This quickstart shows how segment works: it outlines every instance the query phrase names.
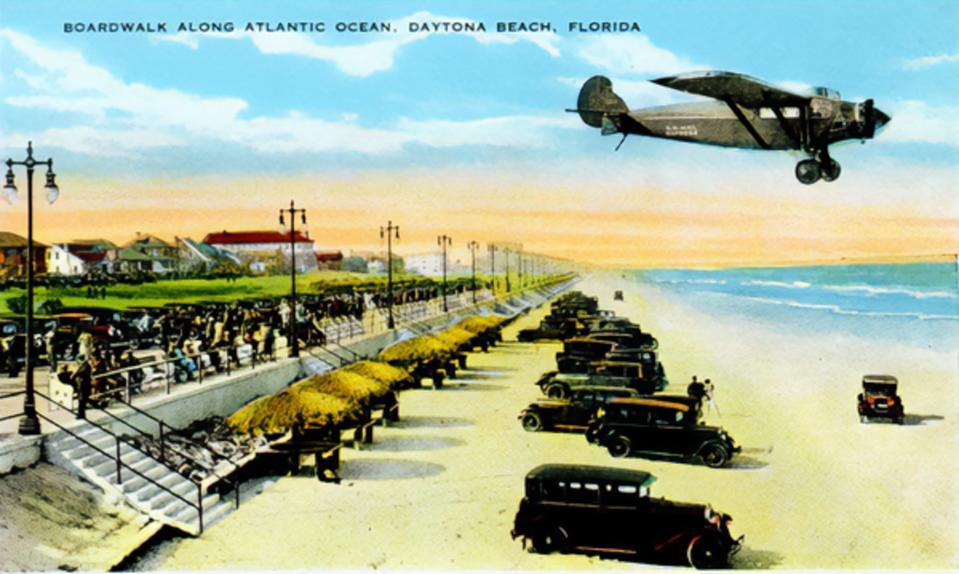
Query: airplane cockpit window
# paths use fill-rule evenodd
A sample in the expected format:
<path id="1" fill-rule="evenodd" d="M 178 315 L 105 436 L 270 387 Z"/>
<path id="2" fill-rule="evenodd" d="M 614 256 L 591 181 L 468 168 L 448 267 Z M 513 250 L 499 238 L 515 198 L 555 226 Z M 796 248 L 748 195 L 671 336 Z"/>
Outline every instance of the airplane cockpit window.
<path id="1" fill-rule="evenodd" d="M 835 100 L 839 100 L 840 96 L 839 92 L 833 89 L 826 87 L 817 87 L 812 90 L 814 95 L 821 97 Z"/>
<path id="2" fill-rule="evenodd" d="M 799 107 L 784 107 L 780 110 L 784 118 L 790 119 L 800 118 Z M 776 114 L 772 108 L 764 107 L 759 108 L 759 115 L 761 119 L 776 119 Z"/>

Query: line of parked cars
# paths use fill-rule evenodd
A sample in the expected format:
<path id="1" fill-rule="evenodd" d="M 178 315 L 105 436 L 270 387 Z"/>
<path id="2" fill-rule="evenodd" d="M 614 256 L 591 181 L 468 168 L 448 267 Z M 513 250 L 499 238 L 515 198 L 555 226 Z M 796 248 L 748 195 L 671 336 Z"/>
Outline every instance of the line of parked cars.
<path id="1" fill-rule="evenodd" d="M 637 455 L 649 458 L 672 458 L 716 468 L 725 466 L 742 449 L 723 428 L 704 424 L 703 397 L 662 393 L 668 383 L 663 366 L 658 359 L 658 340 L 635 323 L 598 308 L 598 300 L 575 291 L 558 298 L 538 327 L 519 332 L 520 341 L 561 340 L 564 348 L 556 355 L 557 369 L 544 374 L 536 383 L 545 396 L 524 408 L 518 418 L 525 431 L 583 432 L 588 442 L 604 448 L 614 457 Z M 732 518 L 705 506 L 649 497 L 649 486 L 655 478 L 647 472 L 579 465 L 555 464 L 533 468 L 526 477 L 526 491 L 515 519 L 512 536 L 530 544 L 533 552 L 574 551 L 598 554 L 629 554 L 643 559 L 687 564 L 699 568 L 722 568 L 742 545 L 742 537 L 734 539 L 727 528 Z"/>

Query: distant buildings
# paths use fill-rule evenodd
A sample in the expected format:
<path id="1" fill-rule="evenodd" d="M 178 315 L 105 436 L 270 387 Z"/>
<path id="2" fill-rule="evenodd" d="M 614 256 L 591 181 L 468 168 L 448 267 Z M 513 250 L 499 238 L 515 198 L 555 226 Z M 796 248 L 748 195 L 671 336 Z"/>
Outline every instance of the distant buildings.
<path id="1" fill-rule="evenodd" d="M 351 251 L 350 257 L 345 260 L 342 268 L 345 270 L 363 272 L 375 274 L 385 273 L 388 257 L 387 252 L 357 251 Z M 392 257 L 393 273 L 403 273 L 405 268 L 405 259 L 394 253 Z M 356 265 L 357 260 L 361 260 L 366 263 L 365 267 Z"/>
<path id="2" fill-rule="evenodd" d="M 27 255 L 27 239 L 14 233 L 0 231 L 0 278 L 13 277 L 25 275 Z M 46 271 L 46 252 L 49 247 L 34 240 L 33 245 L 33 267 L 35 273 L 42 273 Z"/>
<path id="3" fill-rule="evenodd" d="M 176 245 L 180 271 L 208 271 L 219 265 L 228 264 L 242 265 L 242 258 L 235 253 L 219 247 L 202 242 L 197 242 L 189 238 L 176 237 Z"/>
<path id="4" fill-rule="evenodd" d="M 408 273 L 414 273 L 425 276 L 441 276 L 443 273 L 443 256 L 442 252 L 410 255 L 404 258 L 406 269 Z M 459 260 L 454 260 L 448 256 L 447 265 L 447 275 L 469 271 L 469 268 L 461 264 Z"/>
<path id="5" fill-rule="evenodd" d="M 177 247 L 153 235 L 138 233 L 136 237 L 119 250 L 115 258 L 114 271 L 133 272 L 151 272 L 161 274 L 168 273 L 177 270 Z"/>
<path id="6" fill-rule="evenodd" d="M 316 252 L 315 255 L 318 269 L 323 270 L 340 270 L 344 258 L 341 251 L 329 252 Z"/>
<path id="7" fill-rule="evenodd" d="M 273 231 L 247 231 L 231 232 L 225 231 L 208 234 L 202 242 L 233 253 L 249 264 L 250 268 L 256 272 L 263 272 L 271 265 L 289 265 L 290 253 L 290 234 Z M 294 258 L 298 272 L 307 272 L 317 269 L 317 260 L 313 250 L 314 242 L 305 233 L 297 232 L 294 236 Z"/>

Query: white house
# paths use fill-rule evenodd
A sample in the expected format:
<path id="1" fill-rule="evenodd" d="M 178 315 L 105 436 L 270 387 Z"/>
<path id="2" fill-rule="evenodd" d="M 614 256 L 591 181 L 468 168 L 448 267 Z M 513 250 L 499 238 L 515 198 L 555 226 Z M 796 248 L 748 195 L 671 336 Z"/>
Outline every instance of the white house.
<path id="1" fill-rule="evenodd" d="M 77 255 L 70 252 L 68 244 L 59 243 L 53 243 L 47 253 L 47 272 L 51 274 L 66 275 L 81 275 L 85 272 L 86 268 L 85 262 Z"/>

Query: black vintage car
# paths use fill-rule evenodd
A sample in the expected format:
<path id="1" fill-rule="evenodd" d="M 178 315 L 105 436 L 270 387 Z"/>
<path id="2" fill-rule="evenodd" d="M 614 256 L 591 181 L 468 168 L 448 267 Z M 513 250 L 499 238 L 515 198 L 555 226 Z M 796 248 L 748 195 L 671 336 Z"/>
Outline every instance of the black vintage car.
<path id="1" fill-rule="evenodd" d="M 624 387 L 634 390 L 636 394 L 647 395 L 652 394 L 665 388 L 665 380 L 654 372 L 653 376 L 647 376 L 647 369 L 644 364 L 633 362 L 603 362 L 594 365 L 589 372 L 581 374 L 558 373 L 553 371 L 544 374 L 536 383 L 547 397 L 562 399 L 569 397 L 570 388 L 574 386 L 601 386 Z"/>
<path id="2" fill-rule="evenodd" d="M 542 399 L 532 403 L 522 411 L 518 417 L 524 429 L 533 432 L 547 429 L 585 431 L 591 418 L 595 415 L 597 409 L 612 399 L 636 396 L 636 391 L 623 387 L 591 386 L 576 386 L 569 389 L 568 399 Z"/>
<path id="3" fill-rule="evenodd" d="M 523 538 L 524 548 L 528 541 L 534 552 L 542 553 L 575 551 L 594 554 L 628 554 L 644 560 L 675 564 L 688 564 L 697 568 L 717 568 L 727 566 L 730 557 L 740 549 L 743 537 L 733 538 L 729 531 L 730 515 L 715 512 L 709 505 L 676 502 L 650 497 L 649 488 L 656 478 L 647 472 L 614 468 L 577 465 L 546 464 L 532 469 L 525 478 L 525 495 L 520 504 L 511 533 L 513 538 Z"/>
<path id="4" fill-rule="evenodd" d="M 597 412 L 597 416 L 589 425 L 585 435 L 589 442 L 606 448 L 613 457 L 621 457 L 636 454 L 658 457 L 675 457 L 704 464 L 713 468 L 723 467 L 741 448 L 722 428 L 698 424 L 698 414 L 687 405 L 654 397 L 614 399 Z"/>
<path id="5" fill-rule="evenodd" d="M 891 419 L 899 424 L 903 424 L 905 416 L 903 403 L 901 398 L 897 393 L 898 381 L 895 376 L 885 375 L 865 375 L 862 380 L 863 392 L 858 395 L 858 412 L 862 423 L 868 422 L 872 418 L 884 418 Z"/>

